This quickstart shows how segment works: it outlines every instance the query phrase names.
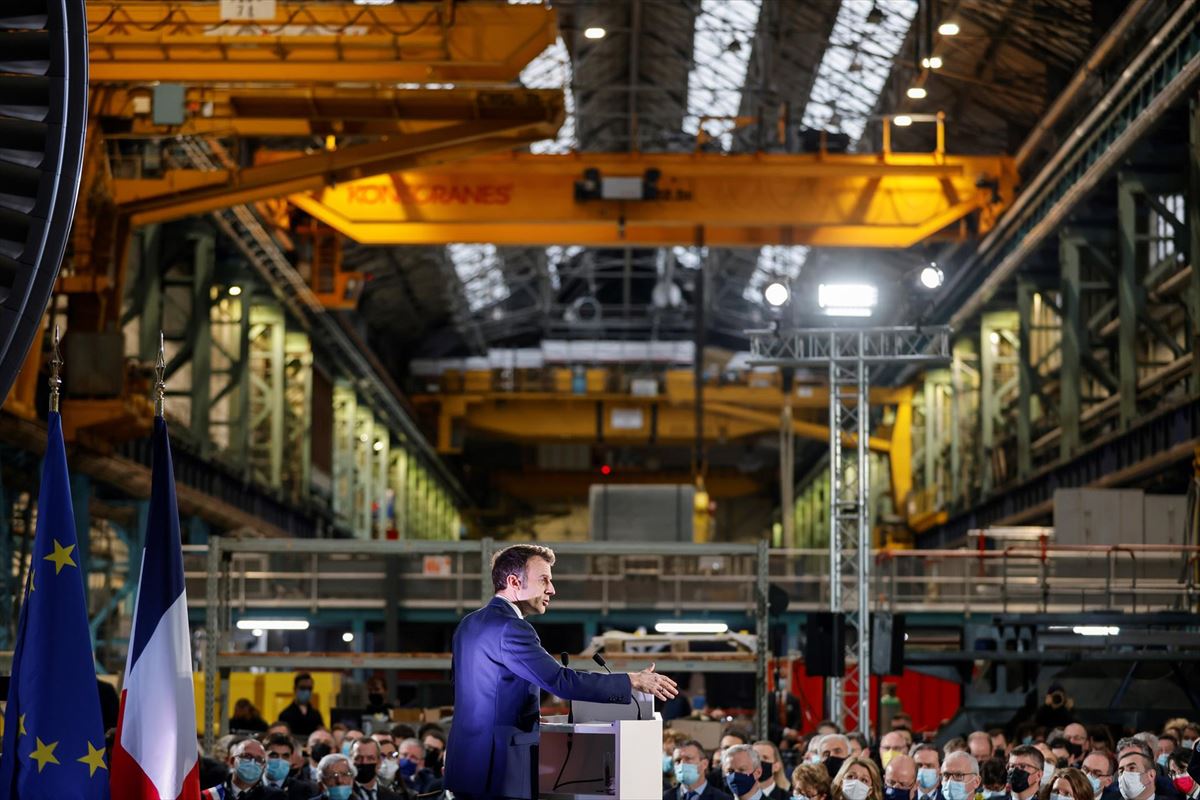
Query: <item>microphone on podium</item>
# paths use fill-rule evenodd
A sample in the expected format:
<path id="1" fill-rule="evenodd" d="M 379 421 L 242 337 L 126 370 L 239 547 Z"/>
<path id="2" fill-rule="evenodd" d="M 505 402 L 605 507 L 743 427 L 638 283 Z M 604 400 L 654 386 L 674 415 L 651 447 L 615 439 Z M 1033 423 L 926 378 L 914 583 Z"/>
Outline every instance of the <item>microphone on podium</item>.
<path id="1" fill-rule="evenodd" d="M 564 668 L 569 666 L 569 654 L 565 651 L 560 654 L 560 659 L 561 663 Z"/>
<path id="2" fill-rule="evenodd" d="M 612 674 L 610 669 L 608 668 L 605 660 L 601 654 L 598 652 L 593 654 L 592 658 L 594 662 L 606 670 L 610 674 Z"/>

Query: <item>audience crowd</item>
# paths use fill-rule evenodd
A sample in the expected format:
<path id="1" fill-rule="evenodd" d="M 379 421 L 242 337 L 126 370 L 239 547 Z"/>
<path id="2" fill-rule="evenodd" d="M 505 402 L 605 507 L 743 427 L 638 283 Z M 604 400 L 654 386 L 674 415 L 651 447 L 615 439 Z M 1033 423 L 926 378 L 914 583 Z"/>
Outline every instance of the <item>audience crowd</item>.
<path id="1" fill-rule="evenodd" d="M 779 741 L 758 740 L 732 722 L 713 749 L 668 727 L 663 735 L 663 800 L 912 800 L 1200 800 L 1200 726 L 1183 718 L 1170 720 L 1158 731 L 1127 732 L 1115 740 L 1108 726 L 1081 724 L 1072 714 L 1057 685 L 1031 719 L 1008 730 L 1000 727 L 953 736 L 949 731 L 914 733 L 910 717 L 902 711 L 891 715 L 890 729 L 875 742 L 857 733 L 844 734 L 832 721 L 822 721 L 810 734 L 784 727 Z M 239 701 L 230 720 L 230 730 L 201 761 L 202 800 L 388 800 L 454 797 L 441 789 L 447 731 L 439 725 L 380 724 L 367 732 L 339 723 L 328 726 L 312 701 L 312 678 L 305 673 L 295 676 L 295 699 L 269 726 L 249 701 Z M 382 686 L 372 682 L 368 701 L 383 720 Z"/>

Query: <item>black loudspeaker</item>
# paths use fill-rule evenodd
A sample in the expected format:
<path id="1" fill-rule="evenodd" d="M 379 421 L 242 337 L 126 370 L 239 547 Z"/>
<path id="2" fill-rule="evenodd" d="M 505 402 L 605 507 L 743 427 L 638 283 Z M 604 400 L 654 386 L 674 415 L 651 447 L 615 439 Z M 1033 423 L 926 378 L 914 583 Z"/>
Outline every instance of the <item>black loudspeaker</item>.
<path id="1" fill-rule="evenodd" d="M 843 615 L 826 612 L 817 612 L 808 614 L 806 628 L 806 638 L 804 654 L 806 669 L 809 676 L 834 677 L 842 677 L 845 672 L 845 620 Z"/>
<path id="2" fill-rule="evenodd" d="M 904 668 L 904 647 L 906 631 L 905 616 L 888 613 L 876 613 L 871 617 L 872 635 L 870 647 L 871 673 L 875 675 L 900 675 Z"/>

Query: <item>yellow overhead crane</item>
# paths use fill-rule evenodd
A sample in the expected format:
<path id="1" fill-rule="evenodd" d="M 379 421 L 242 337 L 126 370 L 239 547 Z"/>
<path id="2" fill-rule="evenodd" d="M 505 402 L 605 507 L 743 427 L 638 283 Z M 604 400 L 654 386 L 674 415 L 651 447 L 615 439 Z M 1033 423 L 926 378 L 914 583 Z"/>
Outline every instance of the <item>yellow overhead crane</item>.
<path id="1" fill-rule="evenodd" d="M 90 79 L 93 84 L 159 81 L 185 83 L 361 83 L 380 84 L 446 82 L 503 83 L 515 81 L 523 67 L 557 39 L 557 13 L 541 4 L 511 5 L 501 0 L 406 2 L 380 6 L 325 2 L 278 2 L 270 18 L 254 19 L 252 3 L 246 19 L 222 19 L 218 2 L 161 2 L 141 0 L 88 0 Z"/>
<path id="2" fill-rule="evenodd" d="M 570 369 L 563 368 L 519 377 L 515 386 L 502 385 L 495 372 L 484 370 L 450 371 L 439 378 L 436 392 L 411 396 L 415 408 L 429 421 L 437 420 L 436 447 L 442 453 L 459 453 L 468 432 L 528 443 L 580 443 L 636 446 L 646 444 L 691 445 L 696 434 L 694 372 L 688 368 L 663 371 L 660 395 L 640 396 L 621 390 L 619 376 L 599 367 L 586 370 L 584 391 L 578 391 Z M 704 386 L 704 437 L 707 442 L 722 442 L 779 433 L 785 397 L 776 376 L 753 374 L 732 382 L 709 383 Z M 903 510 L 912 485 L 911 441 L 913 387 L 871 387 L 869 402 L 889 409 L 888 422 L 868 443 L 870 451 L 888 456 L 895 508 Z M 828 444 L 828 388 L 820 385 L 797 385 L 791 398 L 793 433 L 799 437 Z M 854 435 L 844 434 L 847 445 L 853 445 Z"/>
<path id="3" fill-rule="evenodd" d="M 698 245 L 721 247 L 757 247 L 765 245 L 906 248 L 931 238 L 961 239 L 987 231 L 1012 199 L 1017 175 L 1011 159 L 1004 156 L 956 156 L 939 153 L 817 154 L 622 154 L 576 153 L 565 155 L 501 154 L 433 168 L 406 170 L 330 186 L 288 197 L 293 204 L 359 243 L 379 245 L 424 245 L 472 242 L 528 246 L 579 245 L 596 247 Z"/>

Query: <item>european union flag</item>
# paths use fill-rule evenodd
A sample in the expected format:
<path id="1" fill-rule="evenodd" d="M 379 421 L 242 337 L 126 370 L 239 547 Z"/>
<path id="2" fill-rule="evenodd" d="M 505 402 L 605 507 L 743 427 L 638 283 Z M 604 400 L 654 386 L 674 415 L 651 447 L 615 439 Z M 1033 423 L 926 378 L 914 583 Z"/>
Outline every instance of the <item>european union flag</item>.
<path id="1" fill-rule="evenodd" d="M 0 797 L 13 800 L 108 800 L 109 780 L 102 723 L 87 613 L 84 578 L 78 565 L 76 537 L 60 414 L 51 412 L 29 576 L 21 608 L 5 718 L 3 751 L 0 755 Z"/>

